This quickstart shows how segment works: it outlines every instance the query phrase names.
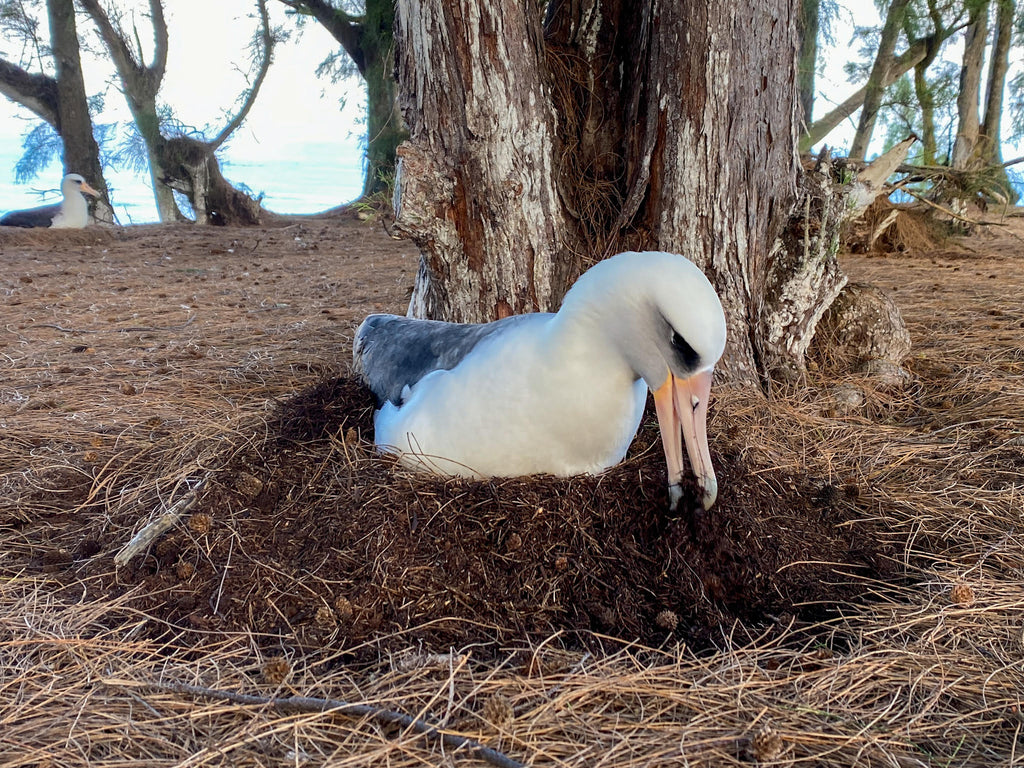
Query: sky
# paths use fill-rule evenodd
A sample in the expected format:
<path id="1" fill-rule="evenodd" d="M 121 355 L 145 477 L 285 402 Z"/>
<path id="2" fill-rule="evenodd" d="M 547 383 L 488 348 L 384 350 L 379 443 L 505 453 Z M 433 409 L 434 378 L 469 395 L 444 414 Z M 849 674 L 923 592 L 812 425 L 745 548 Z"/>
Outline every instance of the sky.
<path id="1" fill-rule="evenodd" d="M 309 22 L 299 35 L 280 3 L 270 2 L 273 22 L 293 31 L 292 39 L 277 46 L 274 63 L 251 114 L 219 155 L 226 178 L 265 195 L 264 206 L 279 213 L 308 213 L 325 210 L 356 198 L 362 189 L 364 91 L 359 78 L 340 83 L 314 77 L 316 66 L 339 46 L 319 25 Z M 252 0 L 175 0 L 164 2 L 170 31 L 169 61 L 161 95 L 184 123 L 200 127 L 211 124 L 214 134 L 224 123 L 222 104 L 232 103 L 246 83 L 238 67 L 247 67 L 246 46 L 257 25 Z M 29 184 L 14 184 L 14 165 L 21 154 L 21 138 L 36 116 L 0 96 L 0 211 L 44 203 L 34 191 L 58 189 L 62 169 L 57 162 Z M 820 116 L 858 87 L 849 83 L 842 68 L 858 47 L 851 42 L 853 27 L 880 23 L 873 3 L 842 2 L 832 44 L 823 44 L 815 116 Z M 119 171 L 106 174 L 114 194 L 115 214 L 123 225 L 157 219 L 148 174 Z M 89 93 L 105 90 L 105 109 L 96 122 L 130 119 L 122 95 L 113 85 L 113 65 L 88 55 L 83 62 Z M 826 138 L 825 143 L 843 152 L 855 130 L 856 113 Z M 136 22 L 144 45 L 152 45 L 145 0 L 118 0 L 123 5 L 136 2 Z M 79 33 L 91 28 L 91 20 L 79 14 Z M 868 156 L 881 150 L 880 128 Z"/>

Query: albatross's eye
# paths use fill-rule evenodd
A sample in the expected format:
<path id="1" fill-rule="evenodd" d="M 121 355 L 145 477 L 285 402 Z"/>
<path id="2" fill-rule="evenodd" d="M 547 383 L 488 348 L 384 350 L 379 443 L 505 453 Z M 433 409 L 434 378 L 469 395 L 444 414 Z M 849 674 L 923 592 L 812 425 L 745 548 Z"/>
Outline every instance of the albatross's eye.
<path id="1" fill-rule="evenodd" d="M 684 365 L 688 370 L 692 370 L 696 368 L 700 358 L 699 354 L 694 349 L 683 337 L 673 330 L 672 335 L 672 346 L 678 354 Z"/>

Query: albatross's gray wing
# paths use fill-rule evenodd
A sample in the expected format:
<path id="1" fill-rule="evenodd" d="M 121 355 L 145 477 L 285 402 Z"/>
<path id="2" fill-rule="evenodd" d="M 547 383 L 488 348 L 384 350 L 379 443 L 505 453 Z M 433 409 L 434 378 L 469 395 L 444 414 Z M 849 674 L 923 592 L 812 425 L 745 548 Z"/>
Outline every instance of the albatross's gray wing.
<path id="1" fill-rule="evenodd" d="M 353 370 L 375 394 L 380 405 L 388 400 L 400 405 L 404 387 L 411 387 L 425 375 L 436 370 L 448 370 L 455 367 L 480 341 L 495 333 L 519 323 L 537 319 L 537 314 L 515 315 L 495 322 L 480 324 L 464 324 L 415 319 L 387 314 L 375 314 L 367 317 L 356 331 L 353 350 Z"/>
<path id="2" fill-rule="evenodd" d="M 61 202 L 30 209 L 10 211 L 0 219 L 0 226 L 5 226 L 29 228 L 46 228 L 50 227 L 54 218 L 61 210 Z"/>

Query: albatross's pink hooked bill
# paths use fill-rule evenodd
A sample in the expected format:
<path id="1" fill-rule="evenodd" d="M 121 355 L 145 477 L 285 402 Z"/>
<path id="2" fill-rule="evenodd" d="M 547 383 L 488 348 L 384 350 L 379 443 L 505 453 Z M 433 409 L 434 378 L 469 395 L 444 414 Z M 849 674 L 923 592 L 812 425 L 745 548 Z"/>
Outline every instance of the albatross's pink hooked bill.
<path id="1" fill-rule="evenodd" d="M 583 274 L 566 295 L 559 312 L 527 314 L 485 324 L 456 324 L 412 319 L 391 315 L 370 315 L 356 331 L 353 366 L 377 397 L 380 407 L 375 416 L 375 440 L 380 449 L 400 453 L 403 464 L 437 473 L 470 477 L 597 473 L 622 461 L 642 418 L 648 387 L 653 392 L 667 462 L 670 506 L 674 510 L 680 500 L 684 444 L 702 492 L 703 507 L 710 508 L 717 496 L 717 482 L 707 442 L 706 419 L 713 369 L 725 349 L 725 317 L 718 297 L 704 274 L 684 256 L 661 252 L 629 252 L 602 261 Z"/>

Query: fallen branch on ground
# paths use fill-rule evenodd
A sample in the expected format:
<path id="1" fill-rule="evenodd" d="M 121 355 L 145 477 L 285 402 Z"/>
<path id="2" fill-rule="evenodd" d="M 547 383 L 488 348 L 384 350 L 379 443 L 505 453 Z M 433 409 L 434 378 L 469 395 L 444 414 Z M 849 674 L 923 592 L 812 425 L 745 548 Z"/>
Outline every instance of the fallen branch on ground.
<path id="1" fill-rule="evenodd" d="M 396 725 L 424 736 L 439 740 L 444 746 L 454 749 L 463 749 L 473 756 L 500 768 L 525 768 L 525 764 L 516 761 L 503 754 L 472 739 L 445 732 L 423 721 L 402 713 L 365 704 L 356 704 L 338 700 L 296 696 L 279 698 L 242 694 L 229 691 L 177 683 L 170 684 L 155 683 L 150 686 L 160 690 L 222 700 L 244 705 L 268 705 L 281 712 L 288 713 L 322 712 L 353 717 L 365 717 L 387 725 Z"/>
<path id="2" fill-rule="evenodd" d="M 115 566 L 124 567 L 134 557 L 146 549 L 165 532 L 175 525 L 179 519 L 193 507 L 198 500 L 200 493 L 212 475 L 210 471 L 179 500 L 152 522 L 143 527 L 131 540 L 114 558 Z"/>

